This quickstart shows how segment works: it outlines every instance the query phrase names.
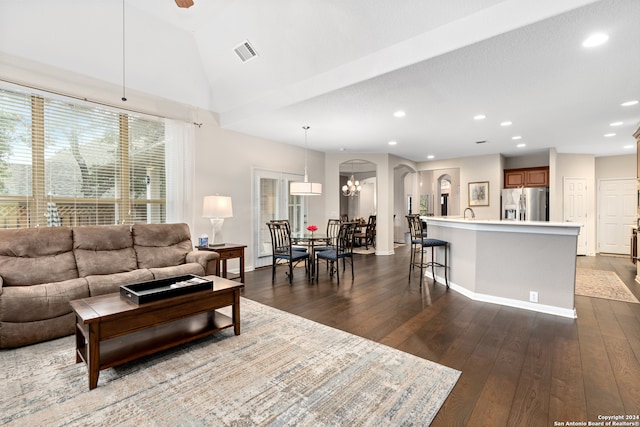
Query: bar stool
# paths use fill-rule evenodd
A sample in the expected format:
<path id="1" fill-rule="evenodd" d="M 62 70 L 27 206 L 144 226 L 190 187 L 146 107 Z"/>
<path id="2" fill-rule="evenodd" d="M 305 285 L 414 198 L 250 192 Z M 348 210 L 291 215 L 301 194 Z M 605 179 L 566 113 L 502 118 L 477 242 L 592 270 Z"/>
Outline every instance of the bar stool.
<path id="1" fill-rule="evenodd" d="M 435 267 L 444 268 L 444 274 L 446 287 L 449 288 L 448 273 L 448 255 L 449 243 L 446 241 L 428 238 L 426 226 L 417 214 L 411 214 L 406 216 L 409 226 L 411 237 L 410 270 L 409 271 L 409 284 L 411 281 L 411 277 L 414 267 L 420 267 L 420 285 L 421 287 L 424 274 L 423 269 L 431 267 L 434 283 L 436 282 Z M 444 247 L 444 264 L 435 261 L 435 249 L 438 247 Z M 425 262 L 424 257 L 425 248 L 431 248 L 431 261 Z"/>

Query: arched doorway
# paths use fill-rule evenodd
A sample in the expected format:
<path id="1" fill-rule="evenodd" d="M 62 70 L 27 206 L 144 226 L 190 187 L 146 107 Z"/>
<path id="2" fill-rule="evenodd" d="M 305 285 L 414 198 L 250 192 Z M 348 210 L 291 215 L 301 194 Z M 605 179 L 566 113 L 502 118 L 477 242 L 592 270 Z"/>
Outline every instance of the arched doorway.
<path id="1" fill-rule="evenodd" d="M 394 242 L 401 243 L 406 243 L 407 239 L 408 227 L 406 215 L 410 213 L 421 213 L 419 190 L 420 183 L 418 182 L 416 169 L 406 164 L 400 164 L 394 168 L 394 178 L 393 227 L 393 234 Z"/>
<path id="2" fill-rule="evenodd" d="M 367 219 L 369 215 L 377 215 L 377 188 L 376 165 L 368 161 L 355 159 L 344 161 L 339 165 L 340 197 L 340 217 L 346 216 L 349 220 L 357 218 Z M 348 184 L 350 180 L 353 188 L 356 180 L 359 184 L 360 190 L 350 191 L 343 191 L 344 186 Z"/>
<path id="3" fill-rule="evenodd" d="M 451 192 L 452 186 L 452 180 L 450 175 L 445 174 L 438 177 L 438 185 L 440 197 L 440 212 L 439 212 L 441 216 L 448 216 L 450 211 Z"/>

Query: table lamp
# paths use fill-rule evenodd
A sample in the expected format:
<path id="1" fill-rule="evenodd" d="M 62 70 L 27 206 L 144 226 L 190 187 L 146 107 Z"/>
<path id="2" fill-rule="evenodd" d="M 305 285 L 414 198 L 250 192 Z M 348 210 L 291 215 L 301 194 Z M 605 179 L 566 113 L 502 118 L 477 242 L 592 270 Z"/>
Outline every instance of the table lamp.
<path id="1" fill-rule="evenodd" d="M 203 203 L 203 212 L 202 216 L 210 219 L 212 226 L 212 235 L 208 246 L 224 246 L 222 230 L 224 219 L 233 217 L 232 204 L 231 197 L 215 195 L 213 196 L 205 196 Z"/>

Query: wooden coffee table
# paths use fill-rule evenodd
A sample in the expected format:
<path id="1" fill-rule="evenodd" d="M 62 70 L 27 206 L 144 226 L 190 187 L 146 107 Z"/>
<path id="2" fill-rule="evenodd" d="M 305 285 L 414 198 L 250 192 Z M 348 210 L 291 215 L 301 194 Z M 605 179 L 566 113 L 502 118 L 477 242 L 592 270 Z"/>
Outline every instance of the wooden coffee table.
<path id="1" fill-rule="evenodd" d="M 245 285 L 215 276 L 205 276 L 214 282 L 214 289 L 196 292 L 138 305 L 117 293 L 108 294 L 71 301 L 71 306 L 76 315 L 76 363 L 85 362 L 88 368 L 89 380 L 89 390 L 97 387 L 99 371 L 111 367 L 178 345 L 233 327 L 236 336 L 240 334 L 240 291 Z M 232 306 L 232 318 L 215 310 L 227 306 Z"/>

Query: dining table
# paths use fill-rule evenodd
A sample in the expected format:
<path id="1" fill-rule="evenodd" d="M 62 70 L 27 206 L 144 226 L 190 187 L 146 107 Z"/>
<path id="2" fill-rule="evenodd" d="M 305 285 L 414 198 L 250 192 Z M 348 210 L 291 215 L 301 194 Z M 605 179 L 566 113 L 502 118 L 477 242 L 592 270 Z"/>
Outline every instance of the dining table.
<path id="1" fill-rule="evenodd" d="M 310 260 L 309 277 L 311 278 L 315 278 L 315 252 L 317 247 L 322 246 L 326 246 L 330 238 L 325 233 L 309 232 L 299 232 L 291 234 L 291 240 L 293 245 L 306 247 L 309 253 Z"/>

